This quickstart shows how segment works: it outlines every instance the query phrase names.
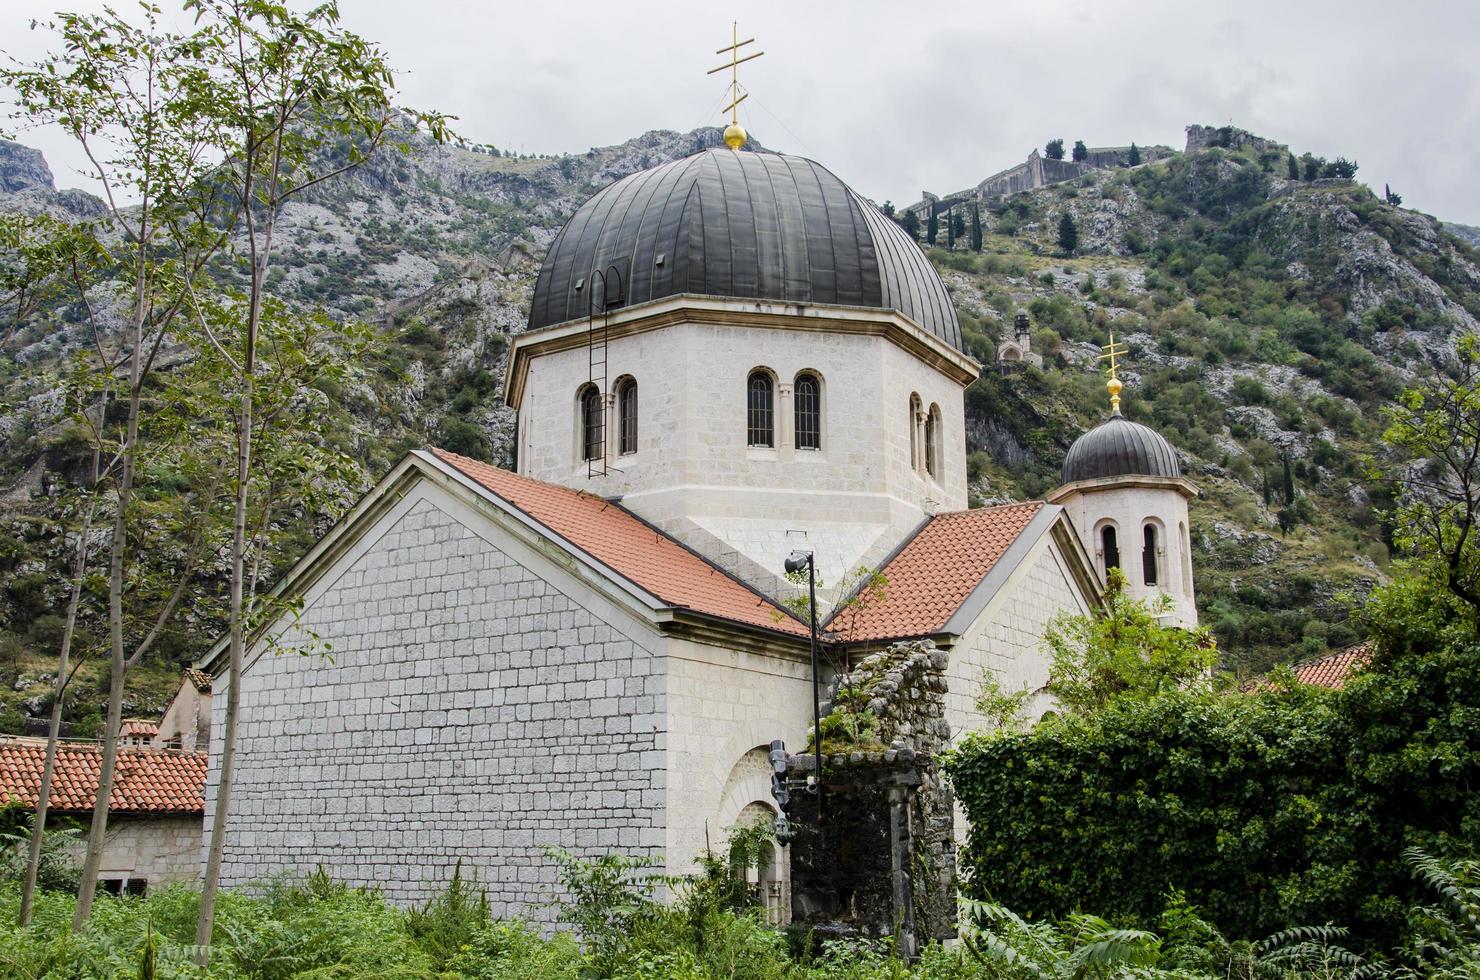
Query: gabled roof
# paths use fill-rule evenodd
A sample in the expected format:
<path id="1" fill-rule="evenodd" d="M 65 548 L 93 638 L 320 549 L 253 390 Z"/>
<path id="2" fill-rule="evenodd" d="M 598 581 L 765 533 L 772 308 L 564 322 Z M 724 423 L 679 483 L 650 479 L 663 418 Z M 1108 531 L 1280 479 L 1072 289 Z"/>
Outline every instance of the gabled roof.
<path id="1" fill-rule="evenodd" d="M 206 753 L 119 746 L 110 801 L 110 812 L 133 814 L 203 814 L 207 759 Z M 101 768 L 101 748 L 98 744 L 69 742 L 59 745 L 49 804 L 57 812 L 88 812 L 94 807 Z M 17 800 L 28 807 L 36 806 L 46 750 L 44 739 L 0 739 L 0 801 Z"/>
<path id="2" fill-rule="evenodd" d="M 1366 665 L 1372 654 L 1370 643 L 1362 643 L 1322 657 L 1293 664 L 1291 669 L 1301 683 L 1333 689 L 1339 689 L 1343 687 L 1353 672 Z"/>
<path id="3" fill-rule="evenodd" d="M 827 625 L 846 642 L 864 642 L 936 635 L 965 627 L 951 621 L 971 604 L 974 595 L 985 602 L 1040 533 L 1046 532 L 1062 515 L 1063 508 L 1036 501 L 934 515 L 880 570 L 887 582 L 882 599 L 842 609 Z"/>
<path id="4" fill-rule="evenodd" d="M 808 628 L 772 600 L 755 591 L 614 502 L 570 488 L 540 481 L 436 448 L 432 455 L 621 577 L 672 607 L 795 636 L 807 636 Z"/>
<path id="5" fill-rule="evenodd" d="M 125 737 L 133 737 L 152 738 L 158 734 L 159 728 L 158 724 L 150 719 L 123 719 L 120 724 L 120 734 Z"/>

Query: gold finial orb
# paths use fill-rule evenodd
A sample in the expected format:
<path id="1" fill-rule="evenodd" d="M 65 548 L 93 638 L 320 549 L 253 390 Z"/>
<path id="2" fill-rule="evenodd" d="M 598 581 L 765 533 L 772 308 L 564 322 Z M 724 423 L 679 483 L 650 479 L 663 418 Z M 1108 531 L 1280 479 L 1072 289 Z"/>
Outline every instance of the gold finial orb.
<path id="1" fill-rule="evenodd" d="M 748 137 L 744 128 L 736 122 L 732 122 L 725 129 L 723 133 L 723 139 L 727 146 L 734 150 L 741 150 Z"/>

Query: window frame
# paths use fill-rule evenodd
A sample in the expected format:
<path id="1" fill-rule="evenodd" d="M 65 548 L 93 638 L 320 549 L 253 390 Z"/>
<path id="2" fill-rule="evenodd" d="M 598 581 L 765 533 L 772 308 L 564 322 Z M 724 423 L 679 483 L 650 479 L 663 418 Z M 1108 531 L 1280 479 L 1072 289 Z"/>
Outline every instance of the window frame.
<path id="1" fill-rule="evenodd" d="M 616 386 L 616 405 L 618 440 L 618 455 L 622 456 L 636 454 L 638 447 L 638 432 L 639 394 L 637 381 L 629 375 L 618 379 Z"/>
<path id="2" fill-rule="evenodd" d="M 804 370 L 797 374 L 793 383 L 793 407 L 794 443 L 796 450 L 821 451 L 823 447 L 823 394 L 821 377 L 816 371 Z M 812 389 L 809 396 L 804 396 L 804 385 L 809 385 Z M 803 422 L 809 418 L 811 424 L 808 428 Z M 804 436 L 810 436 L 808 444 L 804 444 Z M 804 404 L 804 400 L 810 401 L 810 406 Z"/>
<path id="3" fill-rule="evenodd" d="M 1118 541 L 1118 527 L 1112 522 L 1105 522 L 1098 528 L 1101 562 L 1107 581 L 1109 570 L 1114 569 L 1123 570 L 1123 563 Z"/>
<path id="4" fill-rule="evenodd" d="M 1142 572 L 1142 581 L 1145 586 L 1160 586 L 1160 570 L 1158 558 L 1158 524 L 1153 521 L 1146 521 L 1143 525 Z"/>
<path id="5" fill-rule="evenodd" d="M 776 382 L 773 373 L 764 368 L 754 368 L 748 373 L 745 385 L 746 401 L 746 444 L 748 448 L 761 449 L 776 449 Z M 764 388 L 764 405 L 757 405 L 758 384 Z M 762 435 L 765 441 L 756 441 Z"/>
<path id="6" fill-rule="evenodd" d="M 588 463 L 603 459 L 605 455 L 605 407 L 602 394 L 596 386 L 588 382 L 579 388 L 577 394 L 577 411 L 578 453 L 581 462 Z"/>

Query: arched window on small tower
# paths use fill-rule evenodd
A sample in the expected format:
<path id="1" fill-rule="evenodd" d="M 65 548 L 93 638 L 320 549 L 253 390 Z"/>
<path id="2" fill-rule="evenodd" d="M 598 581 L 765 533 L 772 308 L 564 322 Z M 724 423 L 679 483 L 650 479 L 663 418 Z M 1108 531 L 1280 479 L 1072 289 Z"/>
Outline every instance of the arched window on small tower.
<path id="1" fill-rule="evenodd" d="M 752 447 L 774 448 L 774 387 L 770 374 L 763 370 L 756 370 L 750 374 L 747 383 L 748 404 L 747 409 L 747 444 Z"/>
<path id="2" fill-rule="evenodd" d="M 942 435 L 941 430 L 942 421 L 941 412 L 938 405 L 933 403 L 925 420 L 925 466 L 929 475 L 934 478 L 938 478 L 940 470 L 941 440 Z"/>
<path id="3" fill-rule="evenodd" d="M 1142 556 L 1143 580 L 1145 585 L 1156 585 L 1158 581 L 1157 548 L 1157 531 L 1155 525 L 1148 523 L 1143 528 L 1144 543 Z"/>
<path id="4" fill-rule="evenodd" d="M 922 403 L 919 395 L 912 392 L 909 403 L 910 463 L 911 469 L 918 471 L 922 469 L 920 446 L 920 420 L 922 412 Z"/>
<path id="5" fill-rule="evenodd" d="M 618 425 L 619 429 L 618 446 L 619 454 L 630 454 L 637 451 L 638 416 L 638 389 L 635 379 L 628 377 L 618 381 L 617 392 Z"/>
<path id="6" fill-rule="evenodd" d="M 602 399 L 600 391 L 593 385 L 587 385 L 581 391 L 579 398 L 581 418 L 581 434 L 582 459 L 588 461 L 603 458 L 604 427 Z"/>
<path id="7" fill-rule="evenodd" d="M 794 385 L 795 443 L 797 449 L 817 450 L 821 449 L 821 398 L 820 383 L 817 377 L 810 373 L 803 373 L 797 376 Z"/>
<path id="8" fill-rule="evenodd" d="M 1108 577 L 1108 570 L 1120 568 L 1120 556 L 1118 548 L 1116 529 L 1111 525 L 1105 525 L 1101 531 L 1101 539 L 1104 567 Z"/>

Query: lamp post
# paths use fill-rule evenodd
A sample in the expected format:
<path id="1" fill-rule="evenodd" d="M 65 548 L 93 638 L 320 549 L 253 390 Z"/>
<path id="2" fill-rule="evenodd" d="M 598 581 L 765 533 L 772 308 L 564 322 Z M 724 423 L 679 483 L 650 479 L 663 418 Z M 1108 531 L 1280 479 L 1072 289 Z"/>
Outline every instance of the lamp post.
<path id="1" fill-rule="evenodd" d="M 822 824 L 824 812 L 824 799 L 822 779 L 819 676 L 815 561 L 813 552 L 795 551 L 784 562 L 785 570 L 790 574 L 798 574 L 804 567 L 808 572 L 810 627 L 810 649 L 814 718 L 814 769 L 812 789 L 818 798 L 817 823 Z"/>

